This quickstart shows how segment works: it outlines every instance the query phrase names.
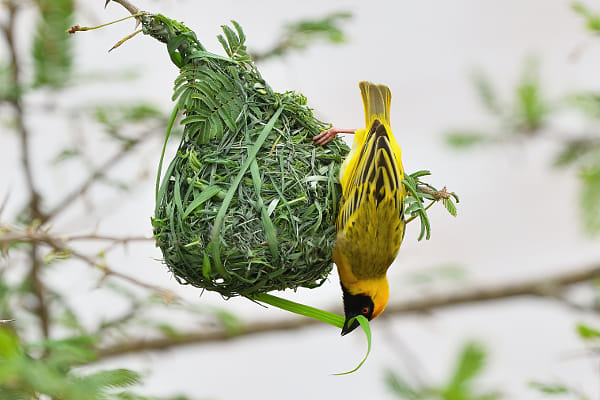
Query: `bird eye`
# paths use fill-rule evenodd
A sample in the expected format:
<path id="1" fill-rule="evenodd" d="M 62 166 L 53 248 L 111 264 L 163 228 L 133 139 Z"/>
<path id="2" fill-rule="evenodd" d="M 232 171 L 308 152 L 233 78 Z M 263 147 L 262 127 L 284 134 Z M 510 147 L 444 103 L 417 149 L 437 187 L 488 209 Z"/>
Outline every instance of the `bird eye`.
<path id="1" fill-rule="evenodd" d="M 368 314 L 370 310 L 369 307 L 364 307 L 362 310 L 362 314 Z"/>

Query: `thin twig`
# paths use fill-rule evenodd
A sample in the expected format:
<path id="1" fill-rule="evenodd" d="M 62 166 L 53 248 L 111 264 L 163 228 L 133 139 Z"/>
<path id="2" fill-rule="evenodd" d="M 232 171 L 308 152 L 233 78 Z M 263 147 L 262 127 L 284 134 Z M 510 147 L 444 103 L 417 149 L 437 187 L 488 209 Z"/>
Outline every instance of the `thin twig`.
<path id="1" fill-rule="evenodd" d="M 69 252 L 74 257 L 84 262 L 90 266 L 101 271 L 104 275 L 101 281 L 102 281 L 108 277 L 112 276 L 128 282 L 136 286 L 144 288 L 156 293 L 162 297 L 166 303 L 182 300 L 179 296 L 168 290 L 161 287 L 144 282 L 126 274 L 124 274 L 109 267 L 106 264 L 98 262 L 91 257 L 80 252 L 64 246 L 58 241 L 50 239 L 45 243 L 57 252 Z"/>
<path id="2" fill-rule="evenodd" d="M 129 142 L 125 145 L 115 154 L 95 169 L 80 186 L 68 194 L 53 207 L 47 214 L 49 219 L 54 218 L 63 211 L 71 204 L 78 199 L 88 191 L 90 187 L 106 174 L 106 172 L 118 163 L 136 147 L 143 139 L 137 139 Z M 142 137 L 147 137 L 146 135 Z"/>
<path id="3" fill-rule="evenodd" d="M 66 242 L 79 241 L 108 241 L 112 242 L 116 244 L 127 244 L 131 242 L 140 242 L 155 241 L 154 237 L 141 236 L 121 237 L 104 235 L 94 234 L 85 234 L 81 235 L 71 235 L 62 237 L 62 240 Z M 1 236 L 0 240 L 2 240 Z"/>
<path id="4" fill-rule="evenodd" d="M 95 234 L 65 235 L 57 233 L 50 233 L 46 231 L 34 230 L 20 230 L 5 224 L 0 223 L 0 247 L 20 242 L 46 242 L 50 236 L 64 243 L 70 243 L 76 241 L 86 241 L 109 242 L 117 245 L 121 244 L 126 245 L 132 242 L 146 242 L 153 241 L 154 237 L 138 236 L 124 237 Z"/>
<path id="5" fill-rule="evenodd" d="M 159 294 L 166 302 L 170 302 L 181 299 L 176 295 L 168 290 L 155 285 L 146 283 L 126 274 L 120 272 L 109 267 L 102 260 L 97 260 L 93 257 L 82 253 L 68 246 L 68 242 L 74 240 L 105 240 L 125 244 L 131 240 L 150 240 L 150 238 L 120 238 L 107 236 L 93 235 L 85 235 L 62 238 L 51 234 L 46 231 L 39 229 L 20 230 L 9 225 L 0 225 L 0 248 L 6 248 L 9 244 L 17 242 L 24 243 L 30 243 L 35 247 L 41 245 L 45 245 L 57 252 L 67 254 L 82 261 L 95 269 L 102 271 L 103 275 L 102 280 L 108 277 L 112 276 L 131 283 L 139 287 L 145 288 Z"/>
<path id="6" fill-rule="evenodd" d="M 568 286 L 588 281 L 600 276 L 600 264 L 591 266 L 547 277 L 521 282 L 504 283 L 479 287 L 446 293 L 434 294 L 422 299 L 410 300 L 388 305 L 384 314 L 388 317 L 399 314 L 418 313 L 428 312 L 434 309 L 440 309 L 465 304 L 477 304 L 488 301 L 505 299 L 520 296 L 541 297 L 555 299 L 557 294 L 561 292 Z M 242 326 L 235 335 L 223 330 L 208 332 L 202 331 L 185 333 L 173 338 L 164 338 L 131 340 L 100 349 L 99 354 L 100 359 L 118 356 L 125 354 L 145 351 L 162 350 L 182 345 L 224 341 L 242 337 L 276 331 L 293 330 L 318 324 L 320 321 L 308 318 L 299 318 L 290 320 L 252 322 Z"/>
<path id="7" fill-rule="evenodd" d="M 447 188 L 445 186 L 440 190 L 439 191 L 425 185 L 419 185 L 418 184 L 417 189 L 422 192 L 428 194 L 432 196 L 437 200 L 445 199 L 449 199 L 452 195 L 451 194 L 447 192 Z"/>

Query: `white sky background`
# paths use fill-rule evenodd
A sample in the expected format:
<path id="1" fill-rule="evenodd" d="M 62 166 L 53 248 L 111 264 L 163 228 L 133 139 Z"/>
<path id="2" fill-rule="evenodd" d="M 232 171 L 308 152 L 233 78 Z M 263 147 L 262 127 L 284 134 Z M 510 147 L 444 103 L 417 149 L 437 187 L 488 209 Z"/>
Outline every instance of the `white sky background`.
<path id="1" fill-rule="evenodd" d="M 264 78 L 278 91 L 293 89 L 304 93 L 319 117 L 341 127 L 359 127 L 365 123 L 357 81 L 367 80 L 388 85 L 392 92 L 392 128 L 403 149 L 403 165 L 409 173 L 423 168 L 433 171 L 432 183 L 447 187 L 462 196 L 456 220 L 439 208 L 431 213 L 433 232 L 430 242 L 416 242 L 418 225 L 410 226 L 396 262 L 390 269 L 391 303 L 441 290 L 539 276 L 590 264 L 600 259 L 600 242 L 583 235 L 577 205 L 575 172 L 549 168 L 555 145 L 550 141 L 539 139 L 465 152 L 453 151 L 443 145 L 443 133 L 450 128 L 493 128 L 493 121 L 483 113 L 468 76 L 476 68 L 486 71 L 507 99 L 529 53 L 539 56 L 544 90 L 553 99 L 576 89 L 600 89 L 600 39 L 589 39 L 582 19 L 569 10 L 569 2 L 556 0 L 454 1 L 230 1 L 135 0 L 140 8 L 158 12 L 186 23 L 210 51 L 221 49 L 215 38 L 221 25 L 234 18 L 244 27 L 250 49 L 265 49 L 275 42 L 283 23 L 337 11 L 351 11 L 355 18 L 344 26 L 350 42 L 340 46 L 322 45 L 259 65 Z M 106 365 L 148 370 L 145 389 L 154 396 L 182 393 L 213 399 L 393 398 L 383 384 L 383 370 L 388 367 L 400 372 L 411 369 L 436 383 L 447 378 L 460 345 L 468 339 L 481 339 L 492 353 L 483 381 L 488 388 L 501 389 L 509 400 L 545 398 L 527 387 L 527 381 L 562 381 L 586 392 L 593 399 L 600 398 L 598 359 L 568 357 L 585 348 L 573 331 L 577 321 L 600 321 L 550 300 L 520 299 L 457 307 L 423 316 L 380 318 L 372 323 L 374 351 L 358 373 L 340 378 L 329 374 L 350 369 L 363 355 L 365 342 L 360 332 L 341 339 L 338 330 L 325 324 L 297 331 L 244 338 L 227 343 L 184 347 L 177 350 L 112 360 Z M 136 68 L 141 78 L 133 83 L 99 83 L 69 90 L 63 98 L 42 97 L 33 101 L 78 105 L 143 98 L 169 111 L 172 83 L 177 73 L 162 44 L 141 35 L 109 54 L 105 51 L 134 27 L 128 22 L 103 30 L 75 35 L 78 74 Z M 113 192 L 99 186 L 88 199 L 96 210 L 91 216 L 83 204 L 55 225 L 57 231 L 91 231 L 99 220 L 101 232 L 141 235 L 151 233 L 149 218 L 153 211 L 153 177 L 149 175 L 133 193 L 125 194 L 119 208 L 104 206 L 117 198 Z M 226 302 L 216 295 L 178 286 L 159 261 L 159 251 L 150 244 L 136 246 L 112 256 L 109 262 L 121 270 L 175 290 L 195 303 L 222 306 L 248 320 L 287 317 L 282 311 L 262 308 L 237 298 Z M 34 142 L 40 184 L 57 197 L 84 175 L 72 169 L 50 170 L 47 161 L 70 140 L 67 127 L 51 114 L 27 123 L 36 134 Z M 89 271 L 52 276 L 53 284 L 69 291 L 88 324 L 120 310 L 121 304 L 107 304 L 108 295 L 81 283 Z M 19 205 L 21 178 L 14 166 L 18 158 L 15 136 L 0 135 L 1 194 L 12 190 L 10 208 Z M 445 265 L 458 265 L 468 270 L 465 283 L 442 282 L 429 287 L 408 282 L 411 274 Z M 342 305 L 336 273 L 321 288 L 290 293 L 289 298 L 320 307 Z M 103 0 L 84 1 L 88 12 L 77 16 L 77 24 L 91 25 L 126 15 L 116 3 L 103 10 Z M 158 159 L 160 143 L 145 147 L 142 157 L 117 168 L 152 172 Z M 568 55 L 585 41 L 587 45 L 575 62 Z M 573 127 L 575 122 L 566 117 L 560 124 Z M 600 1 L 587 3 L 598 11 Z M 193 329 L 195 322 L 179 321 Z M 401 354 L 409 347 L 412 357 Z"/>

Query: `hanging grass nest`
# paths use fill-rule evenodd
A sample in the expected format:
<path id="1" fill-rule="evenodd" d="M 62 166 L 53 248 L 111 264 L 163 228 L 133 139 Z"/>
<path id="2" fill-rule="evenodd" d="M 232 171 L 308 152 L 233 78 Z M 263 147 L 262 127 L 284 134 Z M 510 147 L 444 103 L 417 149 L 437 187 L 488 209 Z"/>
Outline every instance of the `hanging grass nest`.
<path id="1" fill-rule="evenodd" d="M 244 33 L 238 24 L 233 23 L 235 30 L 225 26 L 219 39 L 228 56 L 224 57 L 207 52 L 188 28 L 163 16 L 147 14 L 141 17 L 144 32 L 166 43 L 171 59 L 182 71 L 175 84 L 176 109 L 184 112 L 184 130 L 179 147 L 157 189 L 155 216 L 152 221 L 157 245 L 161 248 L 166 264 L 180 282 L 215 291 L 227 297 L 239 295 L 248 296 L 286 288 L 315 287 L 321 285 L 332 268 L 332 256 L 335 239 L 335 221 L 341 190 L 338 180 L 339 167 L 349 149 L 340 139 L 323 146 L 312 145 L 312 137 L 328 126 L 314 117 L 303 96 L 294 92 L 276 93 L 263 80 L 246 51 Z"/>

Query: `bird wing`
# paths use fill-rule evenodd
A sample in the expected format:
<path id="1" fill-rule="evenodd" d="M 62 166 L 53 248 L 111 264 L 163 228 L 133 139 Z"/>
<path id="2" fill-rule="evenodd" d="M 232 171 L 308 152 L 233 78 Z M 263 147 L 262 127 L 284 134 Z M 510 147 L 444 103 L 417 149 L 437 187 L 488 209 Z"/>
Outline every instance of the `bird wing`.
<path id="1" fill-rule="evenodd" d="M 342 180 L 343 198 L 340 213 L 337 222 L 338 231 L 343 230 L 351 216 L 355 214 L 367 201 L 373 203 L 376 209 L 379 204 L 389 199 L 393 208 L 397 210 L 397 218 L 403 219 L 403 208 L 402 201 L 405 191 L 402 184 L 403 172 L 400 160 L 396 160 L 385 126 L 375 119 L 365 137 L 364 145 L 357 152 L 354 156 L 355 160 L 349 164 L 355 168 L 345 170 Z"/>

